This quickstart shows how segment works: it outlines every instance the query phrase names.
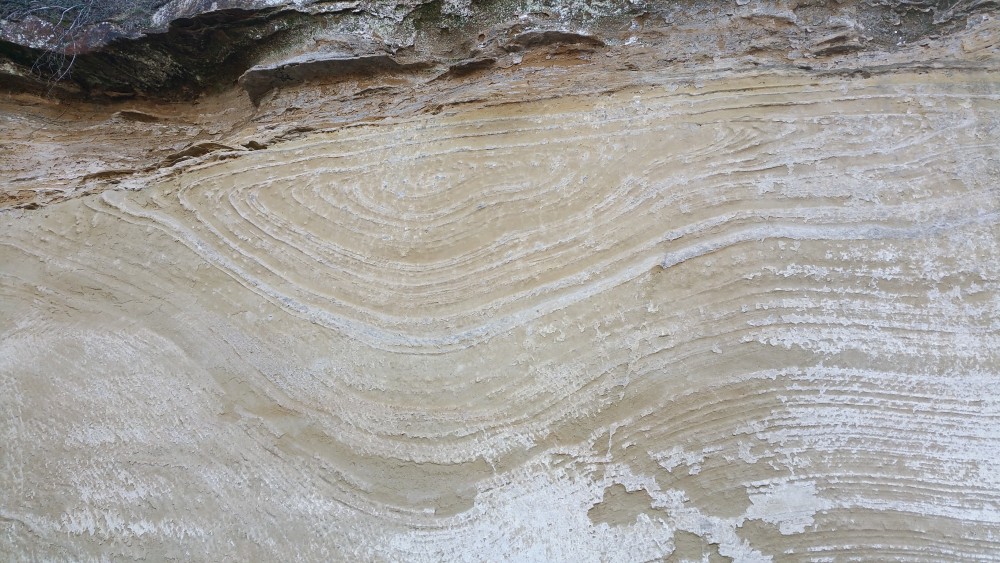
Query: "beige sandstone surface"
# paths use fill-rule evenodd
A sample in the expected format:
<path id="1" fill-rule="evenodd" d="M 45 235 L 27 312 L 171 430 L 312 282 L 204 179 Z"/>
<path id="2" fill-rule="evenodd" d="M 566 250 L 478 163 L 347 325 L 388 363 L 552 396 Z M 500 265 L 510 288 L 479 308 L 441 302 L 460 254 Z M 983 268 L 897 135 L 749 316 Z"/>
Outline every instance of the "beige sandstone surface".
<path id="1" fill-rule="evenodd" d="M 1000 80 L 997 21 L 986 16 L 953 35 L 898 49 L 776 62 L 744 54 L 667 64 L 653 31 L 630 43 L 566 47 L 564 41 L 507 53 L 494 66 L 440 77 L 427 69 L 295 84 L 265 94 L 257 107 L 238 89 L 184 104 L 137 100 L 106 105 L 11 94 L 2 101 L 4 211 L 0 212 L 0 547 L 4 559 L 622 561 L 991 560 L 1000 558 Z"/>

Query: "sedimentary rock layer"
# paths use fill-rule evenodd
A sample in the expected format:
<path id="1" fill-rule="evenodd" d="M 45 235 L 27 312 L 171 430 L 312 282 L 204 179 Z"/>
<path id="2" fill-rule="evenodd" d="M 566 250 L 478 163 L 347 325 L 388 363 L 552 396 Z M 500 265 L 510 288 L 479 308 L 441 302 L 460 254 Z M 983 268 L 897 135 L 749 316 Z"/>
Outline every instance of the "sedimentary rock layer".
<path id="1" fill-rule="evenodd" d="M 1 542 L 20 557 L 622 560 L 732 558 L 746 561 L 870 557 L 940 560 L 991 558 L 1000 550 L 998 343 L 1000 91 L 996 71 L 955 70 L 940 74 L 900 69 L 892 74 L 847 78 L 797 72 L 703 73 L 696 82 L 669 79 L 615 92 L 447 111 L 312 133 L 229 159 L 204 161 L 137 191 L 107 191 L 36 210 L 3 214 L 0 247 L 0 364 L 4 439 Z"/>
<path id="2" fill-rule="evenodd" d="M 36 29 L 36 20 L 0 21 L 0 533 L 0 553 L 11 560 L 506 560 L 573 561 L 998 560 L 1000 549 L 1000 31 L 994 2 L 570 3 L 210 3 L 152 1 L 160 11 L 148 21 L 95 21 L 93 33 L 129 23 L 127 38 L 44 49 L 10 30 Z M 29 68 L 40 54 L 78 56 L 75 76 L 55 85 Z"/>

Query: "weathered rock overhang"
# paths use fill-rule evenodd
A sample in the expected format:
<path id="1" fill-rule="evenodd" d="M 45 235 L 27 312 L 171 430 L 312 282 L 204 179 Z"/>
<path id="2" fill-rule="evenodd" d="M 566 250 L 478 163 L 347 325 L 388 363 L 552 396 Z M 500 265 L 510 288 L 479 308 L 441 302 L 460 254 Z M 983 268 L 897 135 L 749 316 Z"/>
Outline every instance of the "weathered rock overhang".
<path id="1" fill-rule="evenodd" d="M 255 2 L 167 3 L 140 21 L 92 21 L 68 30 L 33 15 L 0 21 L 0 89 L 99 100 L 140 97 L 167 100 L 189 99 L 231 87 L 242 75 L 250 97 L 258 101 L 272 86 L 370 72 L 436 69 L 454 76 L 490 66 L 504 55 L 555 44 L 573 44 L 590 48 L 641 43 L 660 46 L 661 62 L 703 61 L 709 58 L 751 56 L 776 62 L 809 66 L 809 59 L 834 57 L 873 51 L 890 51 L 961 29 L 970 15 L 993 12 L 996 1 L 963 2 L 950 6 L 937 2 L 846 2 L 828 6 L 805 2 L 783 2 L 761 7 L 739 2 L 612 2 L 602 8 L 508 2 L 445 2 L 439 0 L 396 4 Z"/>

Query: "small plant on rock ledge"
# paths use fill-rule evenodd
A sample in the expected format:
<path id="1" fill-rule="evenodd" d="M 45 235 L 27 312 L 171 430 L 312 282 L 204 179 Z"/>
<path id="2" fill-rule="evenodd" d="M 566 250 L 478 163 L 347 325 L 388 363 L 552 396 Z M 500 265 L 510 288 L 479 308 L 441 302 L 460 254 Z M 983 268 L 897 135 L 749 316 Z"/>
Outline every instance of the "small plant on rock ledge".
<path id="1" fill-rule="evenodd" d="M 43 33 L 38 33 L 37 41 L 41 46 L 42 54 L 33 61 L 30 71 L 48 80 L 51 86 L 69 77 L 77 56 L 73 45 L 81 39 L 85 26 L 93 22 L 96 0 L 14 0 L 2 2 L 0 6 L 0 20 L 23 23 L 30 18 L 35 18 L 43 23 L 47 31 Z"/>

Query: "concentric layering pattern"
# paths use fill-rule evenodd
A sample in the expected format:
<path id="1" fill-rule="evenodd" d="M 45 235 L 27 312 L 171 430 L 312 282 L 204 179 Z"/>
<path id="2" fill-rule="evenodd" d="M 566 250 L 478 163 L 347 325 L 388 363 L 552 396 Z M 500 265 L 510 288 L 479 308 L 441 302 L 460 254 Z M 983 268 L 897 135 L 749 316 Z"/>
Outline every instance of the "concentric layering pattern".
<path id="1" fill-rule="evenodd" d="M 6 458 L 0 498 L 9 537 L 40 536 L 39 555 L 82 541 L 98 553 L 247 557 L 626 560 L 719 555 L 751 560 L 868 556 L 983 559 L 1000 551 L 1000 404 L 996 398 L 1000 343 L 1000 91 L 996 73 L 957 71 L 852 78 L 747 75 L 465 110 L 315 133 L 237 158 L 206 162 L 140 192 L 111 191 L 15 221 L 5 217 L 0 248 L 0 370 L 24 376 L 1 380 L 6 447 L 26 453 Z M 215 532 L 239 529 L 239 539 Z"/>

